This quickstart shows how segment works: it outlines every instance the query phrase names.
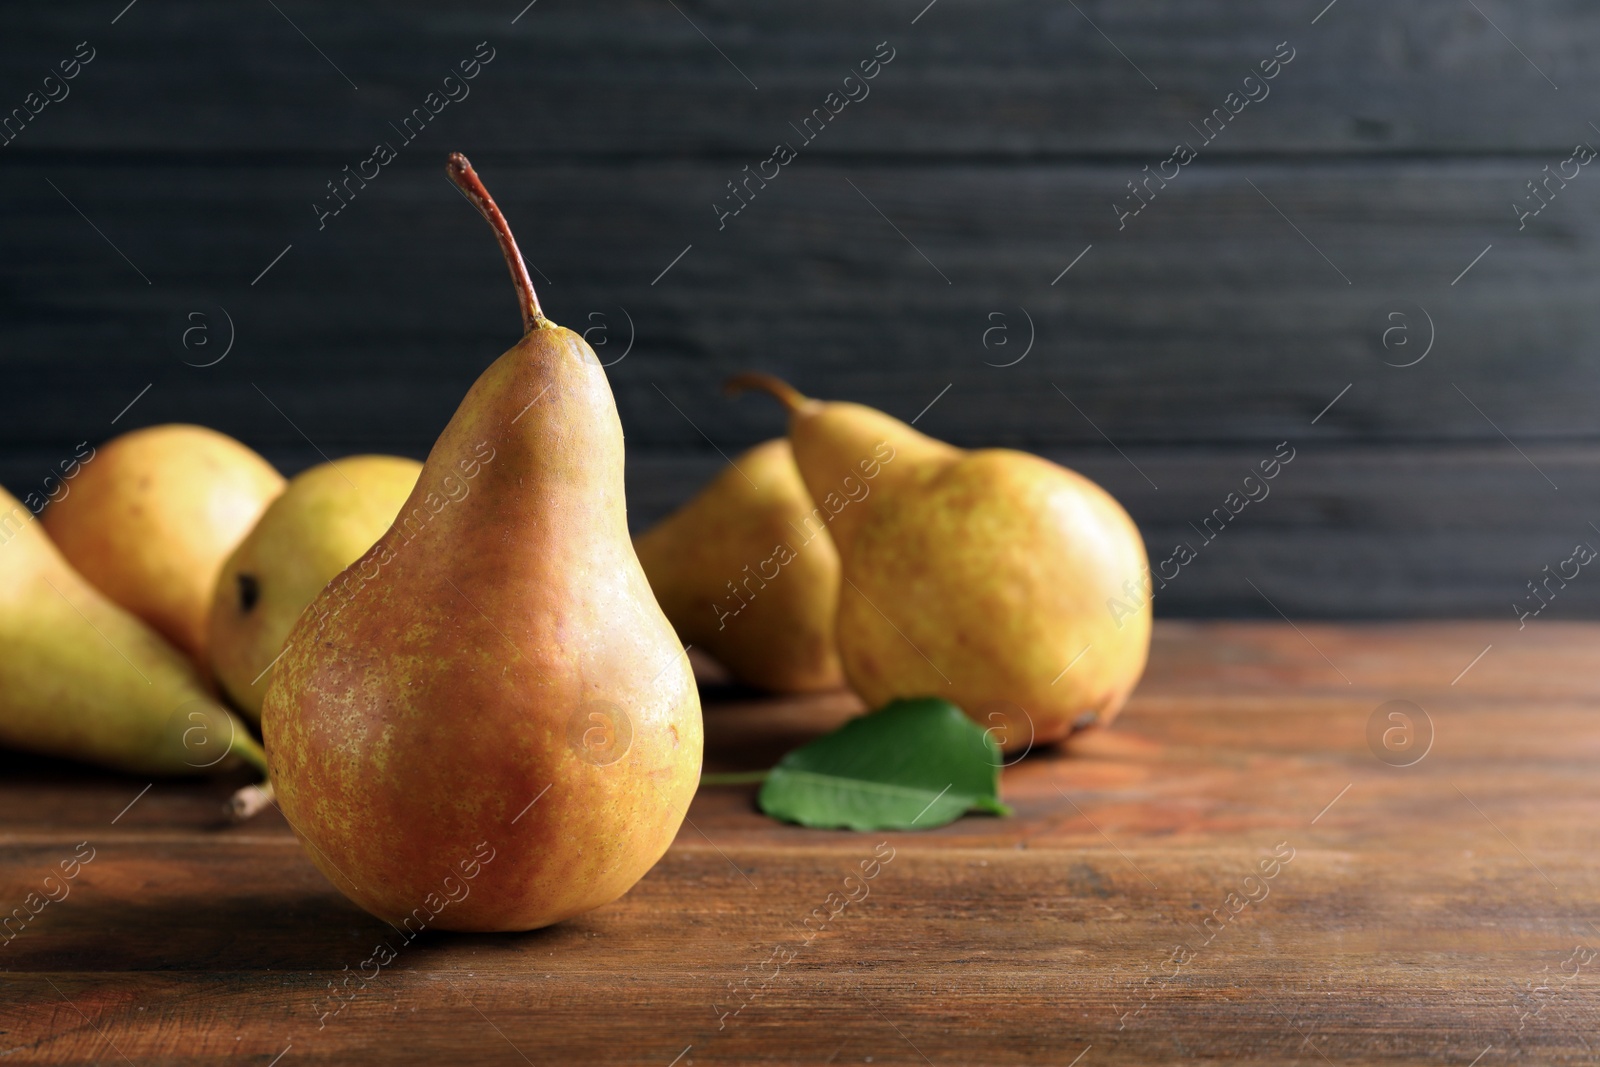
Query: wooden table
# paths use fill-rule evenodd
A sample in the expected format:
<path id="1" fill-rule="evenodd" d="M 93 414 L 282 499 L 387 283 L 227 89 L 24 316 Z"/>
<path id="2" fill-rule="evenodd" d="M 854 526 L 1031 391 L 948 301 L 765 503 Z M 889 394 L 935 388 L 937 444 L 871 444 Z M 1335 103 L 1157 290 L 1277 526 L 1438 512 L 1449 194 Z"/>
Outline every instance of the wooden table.
<path id="1" fill-rule="evenodd" d="M 858 835 L 781 826 L 753 810 L 753 786 L 702 789 L 671 852 L 623 901 L 555 928 L 517 936 L 424 935 L 330 1015 L 329 983 L 355 973 L 388 928 L 348 904 L 313 869 L 275 812 L 239 828 L 214 825 L 228 783 L 156 783 L 8 756 L 0 789 L 0 898 L 8 910 L 89 842 L 68 896 L 45 907 L 1 952 L 0 1063 L 259 1064 L 938 1064 L 1228 1062 L 1482 1064 L 1589 1061 L 1600 1046 L 1600 883 L 1592 853 L 1600 815 L 1600 626 L 1533 621 L 1522 633 L 1505 623 L 1350 625 L 1162 624 L 1146 681 L 1113 729 L 1082 734 L 1067 751 L 1035 753 L 1004 772 L 1014 819 L 971 817 L 930 833 Z M 708 770 L 760 767 L 854 711 L 842 695 L 782 702 L 707 698 Z M 801 924 L 863 861 L 893 851 L 869 890 L 808 943 Z M 1369 744 L 1369 719 L 1389 700 L 1413 701 L 1411 748 L 1386 708 Z"/>

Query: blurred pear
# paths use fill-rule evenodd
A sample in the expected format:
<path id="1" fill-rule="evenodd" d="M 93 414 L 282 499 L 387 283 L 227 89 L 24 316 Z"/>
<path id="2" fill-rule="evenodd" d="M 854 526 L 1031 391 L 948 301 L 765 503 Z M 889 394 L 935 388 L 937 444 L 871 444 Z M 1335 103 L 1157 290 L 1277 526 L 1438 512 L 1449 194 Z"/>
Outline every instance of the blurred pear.
<path id="1" fill-rule="evenodd" d="M 196 774 L 246 763 L 266 774 L 265 756 L 246 726 L 210 697 L 192 662 L 145 623 L 104 596 L 73 569 L 27 510 L 0 488 L 0 745 L 87 762 L 138 774 Z"/>
<path id="2" fill-rule="evenodd" d="M 660 605 L 683 641 L 709 652 L 739 680 L 775 692 L 804 692 L 841 687 L 844 679 L 834 637 L 839 590 L 840 559 L 826 528 L 826 515 L 816 510 L 797 469 L 789 442 L 781 438 L 761 444 L 744 453 L 687 504 L 636 539 L 635 548 Z"/>
<path id="3" fill-rule="evenodd" d="M 296 619 L 332 579 L 367 552 L 391 525 L 415 486 L 422 464 L 402 457 L 364 454 L 313 467 L 295 476 L 225 563 L 215 588 L 210 617 L 209 648 L 212 670 L 228 696 L 251 721 L 258 721 L 273 666 Z"/>
<path id="4" fill-rule="evenodd" d="M 154 627 L 203 666 L 209 612 L 216 581 L 224 561 L 284 487 L 284 479 L 264 458 L 231 437 L 203 427 L 173 424 L 134 430 L 102 445 L 73 481 L 71 493 L 46 508 L 41 520 L 67 560 L 101 592 Z"/>
<path id="5" fill-rule="evenodd" d="M 795 461 L 813 498 L 832 516 L 828 527 L 843 563 L 837 640 L 849 684 L 870 708 L 904 698 L 940 696 L 958 705 L 979 724 L 997 731 L 996 740 L 1007 752 L 1054 742 L 1091 723 L 1107 724 L 1119 713 L 1143 673 L 1151 637 L 1151 598 L 1134 598 L 1135 607 L 1118 610 L 1120 599 L 1151 580 L 1143 540 L 1131 517 L 1109 493 L 1083 476 L 1037 456 L 1009 449 L 964 450 L 924 435 L 896 418 L 857 403 L 814 401 L 769 374 L 737 375 L 732 386 L 767 391 L 787 408 Z"/>

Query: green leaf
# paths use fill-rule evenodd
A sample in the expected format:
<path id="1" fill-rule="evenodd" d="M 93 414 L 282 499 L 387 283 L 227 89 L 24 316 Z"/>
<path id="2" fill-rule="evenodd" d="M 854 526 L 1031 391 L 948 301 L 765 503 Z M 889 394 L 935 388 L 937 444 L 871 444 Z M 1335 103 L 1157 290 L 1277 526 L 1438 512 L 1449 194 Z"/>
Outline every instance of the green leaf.
<path id="1" fill-rule="evenodd" d="M 950 702 L 935 698 L 898 700 L 786 755 L 768 775 L 757 802 L 767 815 L 813 828 L 926 830 L 947 824 L 971 809 L 1006 816 L 1011 812 L 998 798 L 1001 757 L 997 743 Z"/>

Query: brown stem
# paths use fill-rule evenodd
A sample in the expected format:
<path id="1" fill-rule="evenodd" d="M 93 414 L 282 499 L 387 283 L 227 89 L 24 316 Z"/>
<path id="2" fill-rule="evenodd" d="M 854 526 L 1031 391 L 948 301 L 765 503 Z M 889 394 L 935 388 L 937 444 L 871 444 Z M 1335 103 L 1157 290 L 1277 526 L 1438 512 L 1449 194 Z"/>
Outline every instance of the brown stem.
<path id="1" fill-rule="evenodd" d="M 527 268 L 508 223 L 472 166 L 463 154 L 455 152 L 448 157 L 446 170 L 449 177 L 490 224 L 499 243 L 516 288 L 526 331 L 530 332 L 553 325 L 543 314 L 531 281 Z"/>
<path id="2" fill-rule="evenodd" d="M 764 392 L 779 400 L 791 414 L 799 412 L 808 405 L 815 403 L 788 384 L 775 376 L 759 372 L 744 372 L 733 376 L 725 382 L 724 389 L 731 395 L 737 394 L 749 389 Z"/>
<path id="3" fill-rule="evenodd" d="M 249 819 L 258 814 L 274 801 L 274 791 L 270 781 L 244 787 L 233 794 L 225 807 L 225 811 L 233 822 L 241 822 Z"/>

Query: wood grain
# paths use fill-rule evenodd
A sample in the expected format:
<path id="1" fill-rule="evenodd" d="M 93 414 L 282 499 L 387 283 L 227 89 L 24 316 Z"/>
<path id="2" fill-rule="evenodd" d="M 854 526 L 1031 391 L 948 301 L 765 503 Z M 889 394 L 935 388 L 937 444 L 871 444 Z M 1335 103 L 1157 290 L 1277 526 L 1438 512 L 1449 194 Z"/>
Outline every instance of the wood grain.
<path id="1" fill-rule="evenodd" d="M 1537 502 L 1506 481 L 1518 447 L 1558 485 L 1587 483 L 1596 435 L 1600 213 L 1587 168 L 1521 229 L 1512 204 L 1589 138 L 1600 15 L 1576 0 L 1444 5 L 1380 0 L 1104 3 L 1027 0 L 728 5 L 723 0 L 424 4 L 230 7 L 166 0 L 106 16 L 47 5 L 13 13 L 0 40 L 0 115 L 87 39 L 96 57 L 0 154 L 0 485 L 25 494 L 80 443 L 163 420 L 201 422 L 234 434 L 293 471 L 328 454 L 425 453 L 475 376 L 515 335 L 515 306 L 481 222 L 440 179 L 444 153 L 467 150 L 519 226 L 545 305 L 619 361 L 610 370 L 636 471 L 675 472 L 633 481 L 635 521 L 648 522 L 686 498 L 721 458 L 780 430 L 773 406 L 718 395 L 725 375 L 751 366 L 783 373 L 811 392 L 880 406 L 917 425 L 963 446 L 1020 446 L 1102 471 L 1160 551 L 1210 509 L 1240 460 L 1283 439 L 1341 446 L 1268 523 L 1241 528 L 1164 599 L 1169 615 L 1255 614 L 1254 580 L 1293 617 L 1495 614 L 1587 516 L 1577 493 Z M 896 50 L 866 99 L 850 105 L 738 214 L 720 223 L 714 204 L 883 40 Z M 1130 190 L 1286 40 L 1296 57 L 1145 209 L 1118 224 Z M 495 57 L 411 144 L 396 124 L 485 40 Z M 312 206 L 384 139 L 400 154 L 321 227 Z M 1576 588 L 1558 610 L 1600 611 L 1600 595 Z M 1117 448 L 1147 472 L 1128 480 Z"/>
<path id="2" fill-rule="evenodd" d="M 122 18 L 113 30 L 70 9 L 22 11 L 0 48 L 0 64 L 19 97 L 87 35 L 102 51 L 61 108 L 49 107 L 17 146 L 40 152 L 250 154 L 347 153 L 398 120 L 484 39 L 498 52 L 465 99 L 440 115 L 468 147 L 527 156 L 692 156 L 766 149 L 885 39 L 897 50 L 865 105 L 828 134 L 827 152 L 922 159 L 980 155 L 1016 159 L 1165 151 L 1286 39 L 1297 55 L 1258 112 L 1229 133 L 1223 152 L 1290 154 L 1543 151 L 1566 148 L 1585 135 L 1584 114 L 1564 105 L 1563 96 L 1592 97 L 1600 85 L 1590 57 L 1600 37 L 1600 17 L 1577 0 L 1462 5 L 1342 0 L 1313 24 L 1324 3 L 1284 4 L 1263 0 L 1060 5 L 1038 0 L 943 0 L 918 18 L 924 3 L 779 2 L 752 7 L 714 0 L 670 6 L 633 0 L 600 4 L 542 0 L 513 24 L 521 3 L 349 5 L 336 11 L 283 7 L 324 56 L 269 6 L 239 10 L 184 0 Z"/>
<path id="3" fill-rule="evenodd" d="M 1112 204 L 1131 172 L 1127 164 L 945 167 L 935 173 L 806 161 L 720 231 L 710 205 L 729 172 L 727 163 L 484 167 L 527 251 L 551 316 L 590 335 L 605 356 L 631 445 L 645 454 L 664 449 L 738 448 L 782 427 L 777 406 L 720 395 L 727 375 L 754 366 L 783 373 L 814 394 L 856 399 L 911 420 L 949 384 L 926 427 L 963 445 L 1180 445 L 1280 440 L 1290 434 L 1397 443 L 1492 442 L 1593 441 L 1600 375 L 1582 353 L 1600 346 L 1600 323 L 1581 310 L 1600 279 L 1600 200 L 1572 190 L 1520 233 L 1509 203 L 1531 171 L 1528 163 L 1219 164 L 1187 174 L 1119 232 Z M 473 379 L 517 337 L 516 303 L 481 221 L 442 180 L 442 150 L 416 149 L 319 230 L 310 207 L 329 174 L 327 166 L 229 166 L 196 178 L 178 167 L 25 165 L 0 172 L 0 192 L 22 215 L 0 235 L 0 275 L 14 308 L 0 442 L 74 441 L 101 432 L 147 382 L 158 383 L 125 422 L 204 416 L 264 447 L 305 441 L 263 393 L 324 449 L 426 450 Z M 147 285 L 45 181 L 71 194 L 156 284 Z M 215 336 L 216 350 L 180 346 L 197 310 Z M 214 368 L 184 367 L 216 358 L 228 336 L 220 305 L 236 324 L 236 349 Z M 1349 383 L 1357 384 L 1313 429 L 1311 423 Z M 1490 244 L 1495 247 L 1456 286 L 1450 283 Z M 257 285 L 250 282 L 289 244 L 294 246 Z M 1094 248 L 1056 285 L 1051 282 L 1089 244 Z"/>
<path id="4" fill-rule="evenodd" d="M 1063 1063 L 1153 1063 L 1182 1062 L 1390 1064 L 1584 1060 L 1599 1005 L 1593 966 L 1571 962 L 1575 946 L 1600 947 L 1589 904 L 1600 885 L 1590 846 L 1600 793 L 1590 769 L 1600 752 L 1600 626 L 1541 622 L 1513 635 L 1486 624 L 1161 624 L 1148 677 L 1113 728 L 1082 735 L 1071 751 L 1034 753 L 1004 772 L 1013 819 L 969 818 L 930 833 L 874 835 L 805 831 L 757 815 L 749 788 L 703 789 L 667 858 L 617 904 L 543 932 L 497 937 L 424 934 L 318 1029 L 330 979 L 357 968 L 388 929 L 347 904 L 314 871 L 275 812 L 243 828 L 213 825 L 228 784 L 159 783 L 111 825 L 146 782 L 9 756 L 0 788 L 0 896 L 12 902 L 85 839 L 98 850 L 71 890 L 4 947 L 0 1048 L 10 1062 L 255 1063 L 349 1063 L 679 1063 Z M 724 691 L 707 704 L 708 769 L 755 767 L 853 712 L 849 696 L 756 701 Z M 1371 713 L 1394 698 L 1415 702 L 1432 722 L 1432 749 L 1407 769 L 1380 763 L 1366 740 Z M 808 945 L 798 925 L 882 839 L 896 851 L 870 890 Z M 1225 901 L 1280 843 L 1293 851 L 1262 898 L 1233 914 Z M 727 986 L 757 972 L 779 945 L 795 957 L 737 1016 Z M 1178 944 L 1194 952 L 1175 979 L 1156 978 Z M 1232 917 L 1209 941 L 1196 928 L 1215 908 Z"/>
<path id="5" fill-rule="evenodd" d="M 1275 454 L 1271 446 L 1039 450 L 1109 489 L 1127 507 L 1142 531 L 1153 566 L 1175 577 L 1156 593 L 1157 614 L 1183 616 L 1226 615 L 1271 618 L 1332 614 L 1355 619 L 1475 616 L 1517 626 L 1516 602 L 1529 612 L 1540 606 L 1527 587 L 1570 558 L 1579 541 L 1600 548 L 1591 501 L 1600 490 L 1600 456 L 1592 447 L 1531 446 L 1521 452 L 1505 443 L 1475 447 L 1351 446 L 1292 435 L 1295 459 L 1267 484 L 1268 495 L 1219 526 L 1217 514 L 1238 506 L 1245 476 Z M 705 483 L 725 465 L 720 457 L 655 455 L 629 461 L 629 502 L 634 525 L 640 528 Z M 1580 573 L 1569 583 L 1552 578 L 1539 618 L 1583 618 L 1600 611 L 1600 584 Z M 1197 554 L 1186 566 L 1163 565 L 1181 544 Z M 731 573 L 744 562 L 729 561 Z"/>

